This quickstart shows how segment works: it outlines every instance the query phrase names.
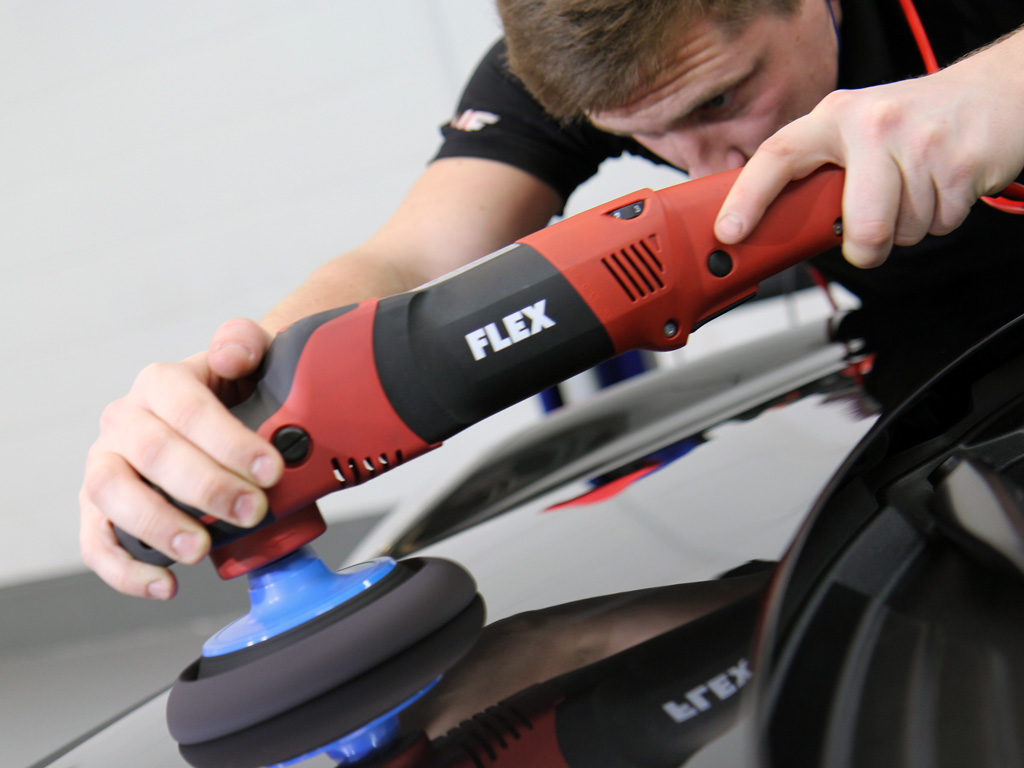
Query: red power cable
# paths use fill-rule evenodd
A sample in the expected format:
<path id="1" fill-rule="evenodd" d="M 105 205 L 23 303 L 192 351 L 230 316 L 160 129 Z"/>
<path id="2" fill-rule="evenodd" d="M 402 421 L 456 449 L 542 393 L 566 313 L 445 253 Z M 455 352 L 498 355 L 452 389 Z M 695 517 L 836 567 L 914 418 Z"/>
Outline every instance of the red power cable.
<path id="1" fill-rule="evenodd" d="M 928 74 L 933 74 L 940 69 L 936 58 L 915 6 L 912 0 L 900 0 L 901 6 L 918 48 Z M 1012 181 L 997 197 L 984 196 L 980 199 L 990 206 L 1005 213 L 1024 214 L 1024 185 Z"/>

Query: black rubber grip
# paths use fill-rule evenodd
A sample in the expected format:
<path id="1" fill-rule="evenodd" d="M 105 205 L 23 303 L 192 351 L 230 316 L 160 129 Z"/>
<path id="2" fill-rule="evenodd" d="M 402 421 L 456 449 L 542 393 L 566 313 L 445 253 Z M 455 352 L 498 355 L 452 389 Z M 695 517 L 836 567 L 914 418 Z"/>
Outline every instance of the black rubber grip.
<path id="1" fill-rule="evenodd" d="M 164 567 L 173 565 L 176 561 L 114 525 L 114 532 L 119 544 L 137 560 Z M 231 525 L 222 521 L 204 524 L 216 546 L 232 541 L 269 523 L 266 518 L 258 527 L 247 529 Z M 139 478 L 171 504 L 197 520 L 202 520 L 204 513 L 195 508 L 177 501 L 161 489 L 144 478 Z"/>
<path id="2" fill-rule="evenodd" d="M 170 566 L 176 561 L 127 533 L 115 525 L 114 532 L 119 544 L 133 556 L 136 560 L 160 566 Z M 192 507 L 177 502 L 161 489 L 144 478 L 140 478 L 143 482 L 162 496 L 168 501 L 197 520 L 203 518 L 203 513 Z"/>
<path id="3" fill-rule="evenodd" d="M 231 408 L 231 412 L 246 426 L 255 431 L 280 408 L 290 394 L 301 354 L 313 333 L 323 325 L 355 309 L 357 305 L 353 304 L 315 314 L 297 321 L 279 333 L 272 342 L 259 368 L 254 375 L 256 380 L 255 389 L 245 400 Z"/>
<path id="4" fill-rule="evenodd" d="M 614 356 L 614 347 L 601 322 L 564 276 L 532 246 L 517 244 L 466 270 L 416 291 L 381 300 L 374 325 L 374 357 L 382 386 L 401 420 L 428 444 L 438 443 L 486 417 Z"/>
<path id="5" fill-rule="evenodd" d="M 114 526 L 114 532 L 119 544 L 135 559 L 142 562 L 164 567 L 172 565 L 175 561 L 158 550 L 154 549 L 135 537 L 128 534 L 118 527 Z"/>

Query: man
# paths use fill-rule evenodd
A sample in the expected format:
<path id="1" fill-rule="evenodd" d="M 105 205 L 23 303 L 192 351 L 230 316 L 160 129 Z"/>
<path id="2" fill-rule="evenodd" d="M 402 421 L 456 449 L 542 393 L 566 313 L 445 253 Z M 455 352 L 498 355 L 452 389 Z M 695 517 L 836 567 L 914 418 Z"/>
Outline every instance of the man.
<path id="1" fill-rule="evenodd" d="M 752 230 L 768 203 L 786 183 L 829 161 L 848 168 L 843 213 L 845 262 L 836 253 L 820 259 L 821 267 L 857 291 L 867 311 L 860 329 L 888 357 L 903 361 L 902 336 L 927 339 L 926 358 L 879 373 L 902 388 L 1003 320 L 1020 313 L 1024 267 L 1013 252 L 1024 232 L 1023 220 L 978 207 L 959 229 L 977 196 L 997 191 L 1021 172 L 1024 156 L 1024 33 L 1014 34 L 937 74 L 917 79 L 924 69 L 897 0 L 721 0 L 501 0 L 512 65 L 535 96 L 507 72 L 500 45 L 488 55 L 471 82 L 442 148 L 390 220 L 367 243 L 323 266 L 258 325 L 236 319 L 219 328 L 208 350 L 177 364 L 157 364 L 144 370 L 127 396 L 105 409 L 99 438 L 90 450 L 81 496 L 83 558 L 108 584 L 125 593 L 166 600 L 176 587 L 170 571 L 134 561 L 115 543 L 111 522 L 181 562 L 197 562 L 210 544 L 205 530 L 140 481 L 140 474 L 185 503 L 242 526 L 255 525 L 267 509 L 263 491 L 282 475 L 282 459 L 266 441 L 242 427 L 221 404 L 234 396 L 237 382 L 256 368 L 275 329 L 316 311 L 414 287 L 541 227 L 562 209 L 565 199 L 607 157 L 629 150 L 699 175 L 746 165 L 715 224 L 721 240 L 734 243 Z M 930 0 L 924 18 L 944 65 L 1024 24 L 1020 0 Z M 882 263 L 894 243 L 903 250 L 870 273 L 857 268 Z M 956 230 L 956 242 L 926 237 Z M 836 85 L 864 90 L 832 93 Z"/>

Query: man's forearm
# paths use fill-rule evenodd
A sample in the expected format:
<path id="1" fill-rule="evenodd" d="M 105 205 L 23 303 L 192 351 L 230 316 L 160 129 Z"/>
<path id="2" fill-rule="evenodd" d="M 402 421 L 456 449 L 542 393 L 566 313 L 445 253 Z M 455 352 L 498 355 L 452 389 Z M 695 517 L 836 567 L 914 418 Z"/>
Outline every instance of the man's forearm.
<path id="1" fill-rule="evenodd" d="M 329 261 L 313 272 L 306 281 L 269 311 L 259 323 L 272 334 L 289 324 L 311 314 L 375 297 L 387 296 L 414 288 L 426 280 L 424 276 L 403 271 L 393 259 L 364 245 Z"/>
<path id="2" fill-rule="evenodd" d="M 260 324 L 273 334 L 293 321 L 314 313 L 373 297 L 383 297 L 409 290 L 464 265 L 544 226 L 560 209 L 563 202 L 553 189 L 533 175 L 503 163 L 475 158 L 446 158 L 429 164 L 392 217 L 363 244 L 320 267 L 303 284 L 271 310 Z"/>
<path id="3" fill-rule="evenodd" d="M 998 55 L 1017 56 L 1024 54 L 1024 27 L 1021 27 L 982 47 L 964 56 L 961 60 L 970 58 L 998 48 Z M 1005 76 L 1019 75 L 1022 69 L 1019 65 L 1016 69 L 1004 72 Z"/>
<path id="4" fill-rule="evenodd" d="M 996 149 L 1002 160 L 991 168 L 990 174 L 998 177 L 986 190 L 993 195 L 1018 175 L 1024 165 L 1024 26 L 973 53 L 949 67 L 945 72 L 959 78 L 965 89 L 973 93 L 984 92 L 990 94 L 988 103 L 991 119 L 988 125 L 988 143 L 982 146 Z M 968 136 L 962 142 L 969 145 Z"/>
<path id="5" fill-rule="evenodd" d="M 990 86 L 998 84 L 999 90 L 1011 109 L 1024 109 L 1024 26 L 965 56 L 949 68 L 953 70 L 964 69 L 974 77 L 981 78 L 980 85 Z"/>

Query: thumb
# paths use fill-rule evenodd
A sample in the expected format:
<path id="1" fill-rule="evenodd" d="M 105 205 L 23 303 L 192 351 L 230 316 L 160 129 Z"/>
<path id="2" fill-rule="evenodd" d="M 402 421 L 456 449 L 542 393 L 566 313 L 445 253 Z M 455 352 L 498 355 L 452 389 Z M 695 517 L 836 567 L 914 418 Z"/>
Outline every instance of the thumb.
<path id="1" fill-rule="evenodd" d="M 271 335 L 254 321 L 246 319 L 233 319 L 222 324 L 214 334 L 209 349 L 208 360 L 211 371 L 224 379 L 233 380 L 247 376 L 258 367 L 271 341 Z"/>

